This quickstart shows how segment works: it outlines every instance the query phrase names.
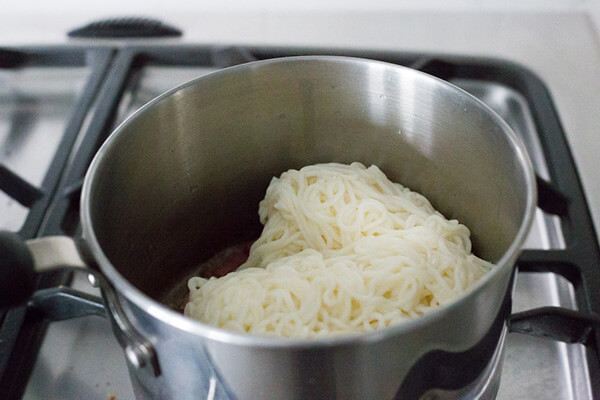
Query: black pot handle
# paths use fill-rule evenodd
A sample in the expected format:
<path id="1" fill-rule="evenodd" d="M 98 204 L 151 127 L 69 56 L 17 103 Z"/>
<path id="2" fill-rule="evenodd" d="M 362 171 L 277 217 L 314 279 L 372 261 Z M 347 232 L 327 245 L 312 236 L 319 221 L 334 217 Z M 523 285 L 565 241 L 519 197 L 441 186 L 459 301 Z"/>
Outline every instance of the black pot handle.
<path id="1" fill-rule="evenodd" d="M 27 245 L 18 234 L 10 232 L 0 232 L 0 309 L 10 308 L 25 304 L 32 295 L 35 289 L 36 281 L 36 275 L 34 269 L 34 260 L 31 252 Z"/>
<path id="2" fill-rule="evenodd" d="M 509 332 L 519 333 L 556 340 L 568 343 L 573 343 L 590 344 L 593 340 L 595 332 L 600 332 L 600 317 L 576 311 L 557 307 L 542 307 L 513 314 L 508 319 Z"/>
<path id="3" fill-rule="evenodd" d="M 4 231 L 0 233 L 0 309 L 10 308 L 26 304 L 34 292 L 37 280 L 37 273 L 49 270 L 67 267 L 82 269 L 93 272 L 90 268 L 95 264 L 82 244 L 82 242 L 72 238 L 63 236 L 54 236 L 24 241 L 18 234 Z"/>
<path id="4" fill-rule="evenodd" d="M 52 236 L 24 241 L 16 234 L 8 232 L 0 232 L 0 309 L 13 307 L 24 304 L 28 301 L 30 306 L 45 313 L 50 320 L 58 320 L 89 315 L 106 315 L 111 320 L 113 330 L 131 365 L 137 369 L 146 369 L 154 376 L 160 376 L 161 372 L 156 353 L 151 342 L 145 338 L 130 322 L 121 306 L 116 290 L 98 269 L 84 241 L 62 236 Z M 57 268 L 84 271 L 93 276 L 103 292 L 105 300 L 104 305 L 99 298 L 65 288 L 37 291 L 29 301 L 35 289 L 36 273 Z M 110 312 L 104 314 L 104 308 Z"/>
<path id="5" fill-rule="evenodd" d="M 37 279 L 36 271 L 35 258 L 27 242 L 22 239 L 18 234 L 12 232 L 0 231 L 0 309 L 11 308 L 27 304 L 31 307 L 44 313 L 47 319 L 54 321 L 69 319 L 91 315 L 96 315 L 106 317 L 106 312 L 101 298 L 84 293 L 65 287 L 52 288 L 35 291 Z"/>

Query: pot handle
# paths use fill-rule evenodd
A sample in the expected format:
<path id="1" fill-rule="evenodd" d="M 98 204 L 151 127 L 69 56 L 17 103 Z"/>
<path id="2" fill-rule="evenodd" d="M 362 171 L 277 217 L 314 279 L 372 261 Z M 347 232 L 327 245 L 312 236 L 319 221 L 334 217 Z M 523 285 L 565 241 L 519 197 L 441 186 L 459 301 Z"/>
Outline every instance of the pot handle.
<path id="1" fill-rule="evenodd" d="M 0 309 L 14 307 L 25 303 L 31 296 L 35 289 L 35 277 L 33 256 L 25 243 L 17 234 L 10 232 L 0 232 Z"/>
<path id="2" fill-rule="evenodd" d="M 67 288 L 57 288 L 37 291 L 29 304 L 44 311 L 52 321 L 87 315 L 102 315 L 104 310 L 109 310 L 103 314 L 112 321 L 113 331 L 129 362 L 135 369 L 149 369 L 154 377 L 161 375 L 158 359 L 152 343 L 143 337 L 130 322 L 121 306 L 115 289 L 95 267 L 95 261 L 82 241 L 65 236 L 52 236 L 24 241 L 18 234 L 10 232 L 0 232 L 0 309 L 14 307 L 25 304 L 32 296 L 35 290 L 36 273 L 59 268 L 73 269 L 87 272 L 102 289 L 105 300 L 104 306 L 96 298 Z"/>
<path id="3" fill-rule="evenodd" d="M 81 254 L 87 254 L 80 244 L 73 239 L 66 237 L 54 236 L 24 241 L 18 234 L 11 232 L 0 232 L 0 309 L 10 308 L 25 304 L 31 297 L 35 291 L 36 279 L 36 273 L 65 266 L 86 269 L 88 265 L 83 259 Z"/>

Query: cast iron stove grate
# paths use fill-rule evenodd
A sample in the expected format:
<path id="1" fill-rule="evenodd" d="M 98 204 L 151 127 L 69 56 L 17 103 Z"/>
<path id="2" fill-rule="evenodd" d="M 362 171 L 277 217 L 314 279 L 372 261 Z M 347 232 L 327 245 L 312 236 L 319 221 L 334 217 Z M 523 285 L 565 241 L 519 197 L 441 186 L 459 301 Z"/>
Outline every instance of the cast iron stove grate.
<path id="1" fill-rule="evenodd" d="M 16 49 L 0 48 L 0 73 L 9 74 L 31 69 L 46 71 L 54 69 L 87 68 L 89 71 L 68 115 L 55 152 L 39 185 L 30 183 L 21 173 L 6 163 L 4 159 L 0 160 L 0 190 L 15 204 L 19 204 L 26 209 L 24 219 L 16 223 L 20 226 L 15 229 L 23 239 L 27 239 L 60 232 L 44 231 L 42 225 L 69 159 L 71 152 L 109 66 L 114 49 L 99 47 L 92 49 L 82 47 L 58 46 L 56 47 L 25 47 Z M 13 393 L 18 396 L 26 382 L 34 362 L 45 331 L 46 323 L 40 316 L 24 307 L 8 311 L 0 310 L 0 391 L 5 398 Z M 11 93 L 9 88 L 5 87 L 0 80 L 0 91 L 5 90 L 0 97 L 9 98 L 7 102 L 0 103 L 0 110 L 5 106 L 12 117 L 7 123 L 9 127 L 3 149 L 5 156 L 21 144 L 18 140 L 27 141 L 32 125 L 36 123 L 35 107 L 46 108 L 46 104 L 38 104 L 35 93 L 39 94 L 39 88 L 30 88 L 34 93 Z M 64 275 L 53 274 L 41 278 L 38 283 L 39 287 L 54 286 L 67 281 Z M 14 212 L 9 203 L 8 212 Z M 38 160 L 30 160 L 32 165 Z"/>

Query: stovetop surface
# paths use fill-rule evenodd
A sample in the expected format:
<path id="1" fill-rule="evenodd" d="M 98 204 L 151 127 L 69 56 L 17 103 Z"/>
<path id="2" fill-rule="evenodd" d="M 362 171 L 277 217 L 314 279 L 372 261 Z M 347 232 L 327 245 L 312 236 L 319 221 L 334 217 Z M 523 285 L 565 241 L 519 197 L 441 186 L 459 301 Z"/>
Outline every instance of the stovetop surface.
<path id="1" fill-rule="evenodd" d="M 77 197 L 84 171 L 94 151 L 111 129 L 152 98 L 179 84 L 226 66 L 268 56 L 310 52 L 306 50 L 270 50 L 218 48 L 212 49 L 187 47 L 177 50 L 132 48 L 114 52 L 107 50 L 88 52 L 81 58 L 57 67 L 33 61 L 29 68 L 0 70 L 0 116 L 0 153 L 3 157 L 2 164 L 12 170 L 33 186 L 42 188 L 39 195 L 46 208 L 38 224 L 29 222 L 35 204 L 26 207 L 0 191 L 0 227 L 20 231 L 26 237 L 53 234 L 77 235 L 79 231 Z M 24 399 L 62 398 L 106 399 L 113 395 L 118 399 L 134 399 L 123 354 L 113 335 L 108 320 L 91 317 L 49 324 L 33 366 L 31 376 L 25 383 Z M 592 384 L 588 362 L 590 356 L 583 345 L 563 343 L 516 334 L 508 334 L 498 399 L 592 399 Z M 432 60 L 420 55 L 395 55 L 364 52 L 357 55 L 412 65 L 448 80 L 479 98 L 504 118 L 525 143 L 539 177 L 553 184 L 552 166 L 544 149 L 549 144 L 539 131 L 539 111 L 528 96 L 513 87 L 510 77 L 501 82 L 482 68 L 481 72 L 467 72 L 495 62 L 487 60 Z M 575 310 L 582 308 L 581 287 L 557 273 L 557 268 L 538 266 L 517 274 L 513 300 L 513 312 L 544 306 L 557 306 Z M 533 254 L 568 251 L 570 244 L 569 220 L 537 209 L 533 227 L 524 247 L 533 250 Z M 72 145 L 72 150 L 65 154 L 54 179 L 48 179 L 47 170 L 57 166 L 51 155 L 64 145 Z M 83 276 L 76 275 L 71 286 L 97 295 Z M 87 109 L 77 120 L 72 109 L 82 106 Z M 49 279 L 41 285 L 55 284 L 63 278 Z M 113 59 L 109 75 L 106 58 Z M 28 160 L 37 159 L 35 169 Z M 69 133 L 69 127 L 77 134 Z"/>

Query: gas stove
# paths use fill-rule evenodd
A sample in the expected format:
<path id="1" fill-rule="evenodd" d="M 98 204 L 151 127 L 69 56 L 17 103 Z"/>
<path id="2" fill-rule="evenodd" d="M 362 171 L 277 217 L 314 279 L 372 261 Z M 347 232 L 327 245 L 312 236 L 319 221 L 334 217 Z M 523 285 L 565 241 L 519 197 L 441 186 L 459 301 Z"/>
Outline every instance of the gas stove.
<path id="1" fill-rule="evenodd" d="M 381 60 L 415 68 L 451 82 L 482 100 L 502 117 L 523 140 L 535 166 L 540 197 L 533 226 L 517 265 L 511 299 L 512 316 L 499 327 L 499 336 L 490 348 L 489 356 L 475 379 L 457 388 L 451 386 L 427 391 L 423 398 L 436 399 L 480 398 L 515 399 L 591 399 L 600 397 L 600 363 L 598 337 L 590 323 L 570 331 L 559 323 L 564 315 L 594 315 L 600 314 L 600 255 L 589 212 L 558 116 L 543 81 L 523 67 L 503 60 L 360 50 L 264 47 L 122 45 L 118 46 L 67 46 L 0 49 L 0 228 L 20 233 L 25 238 L 53 235 L 80 235 L 79 196 L 84 174 L 95 152 L 112 129 L 148 101 L 183 82 L 232 65 L 274 57 L 310 54 L 344 55 Z M 49 399 L 136 399 L 125 358 L 106 319 L 90 317 L 58 321 L 33 305 L 0 313 L 0 386 L 4 398 Z M 99 295 L 83 274 L 54 273 L 40 278 L 39 288 L 67 285 L 95 296 Z M 557 331 L 552 335 L 570 343 L 521 334 L 536 329 L 528 324 L 527 310 L 550 306 L 544 323 Z"/>

